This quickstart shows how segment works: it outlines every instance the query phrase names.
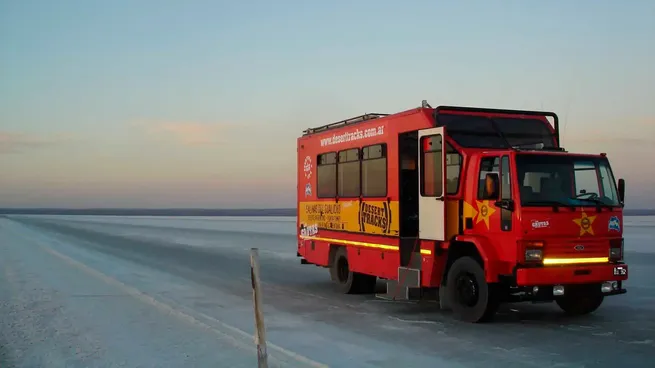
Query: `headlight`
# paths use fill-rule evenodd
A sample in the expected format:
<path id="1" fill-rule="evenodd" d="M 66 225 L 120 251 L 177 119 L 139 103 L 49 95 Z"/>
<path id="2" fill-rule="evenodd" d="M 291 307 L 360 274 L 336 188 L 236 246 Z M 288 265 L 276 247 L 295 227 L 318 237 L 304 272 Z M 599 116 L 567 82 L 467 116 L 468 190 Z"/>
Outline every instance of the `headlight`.
<path id="1" fill-rule="evenodd" d="M 528 261 L 541 261 L 543 257 L 543 254 L 541 249 L 526 249 L 525 252 L 525 260 Z"/>
<path id="2" fill-rule="evenodd" d="M 526 262 L 539 262 L 543 260 L 543 253 L 544 243 L 543 241 L 529 240 L 523 240 L 519 242 L 519 246 L 523 251 L 523 257 Z"/>
<path id="3" fill-rule="evenodd" d="M 612 261 L 619 261 L 623 259 L 624 239 L 622 238 L 620 239 L 614 239 L 610 240 L 609 259 Z"/>

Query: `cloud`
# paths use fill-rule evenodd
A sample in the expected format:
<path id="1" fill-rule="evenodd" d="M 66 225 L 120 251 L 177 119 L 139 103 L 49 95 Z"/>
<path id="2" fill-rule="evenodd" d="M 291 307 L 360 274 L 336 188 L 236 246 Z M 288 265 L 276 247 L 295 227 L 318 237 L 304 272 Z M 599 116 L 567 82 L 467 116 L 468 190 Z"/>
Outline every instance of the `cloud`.
<path id="1" fill-rule="evenodd" d="M 0 131 L 0 154 L 7 153 L 17 153 L 29 150 L 37 149 L 64 143 L 71 140 L 71 136 L 64 134 L 40 135 L 24 133 L 4 131 Z"/>
<path id="2" fill-rule="evenodd" d="M 652 130 L 653 129 L 655 129 L 655 117 L 645 117 L 637 120 L 639 123 L 641 127 Z"/>
<path id="3" fill-rule="evenodd" d="M 635 138 L 615 136 L 603 135 L 594 135 L 596 136 L 568 137 L 564 137 L 562 141 L 570 141 L 573 143 L 606 143 L 610 144 L 631 145 L 653 145 L 653 139 L 639 138 Z"/>
<path id="4" fill-rule="evenodd" d="M 223 140 L 225 131 L 227 126 L 223 124 L 214 124 L 191 122 L 137 122 L 136 125 L 144 128 L 147 135 L 152 138 L 172 141 L 177 144 L 188 146 L 201 146 L 214 144 Z"/>
<path id="5" fill-rule="evenodd" d="M 638 147 L 645 146 L 651 147 L 655 140 L 651 137 L 655 137 L 655 117 L 649 117 L 628 118 L 620 120 L 613 120 L 605 122 L 601 127 L 592 129 L 579 126 L 574 128 L 571 126 L 569 131 L 562 133 L 564 144 L 569 141 L 575 143 L 606 144 L 613 144 L 617 145 Z"/>

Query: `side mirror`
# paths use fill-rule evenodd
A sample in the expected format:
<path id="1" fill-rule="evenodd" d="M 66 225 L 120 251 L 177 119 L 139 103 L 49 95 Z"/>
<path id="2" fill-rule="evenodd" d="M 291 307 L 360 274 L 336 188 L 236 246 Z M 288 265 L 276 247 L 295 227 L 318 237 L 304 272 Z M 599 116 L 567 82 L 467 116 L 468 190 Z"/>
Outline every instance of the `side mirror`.
<path id="1" fill-rule="evenodd" d="M 485 177 L 485 184 L 483 194 L 483 198 L 486 200 L 497 200 L 500 198 L 499 183 L 499 175 L 496 173 L 487 173 Z"/>
<path id="2" fill-rule="evenodd" d="M 618 191 L 619 201 L 623 204 L 625 200 L 625 181 L 623 178 L 619 178 L 621 179 L 618 179 Z"/>

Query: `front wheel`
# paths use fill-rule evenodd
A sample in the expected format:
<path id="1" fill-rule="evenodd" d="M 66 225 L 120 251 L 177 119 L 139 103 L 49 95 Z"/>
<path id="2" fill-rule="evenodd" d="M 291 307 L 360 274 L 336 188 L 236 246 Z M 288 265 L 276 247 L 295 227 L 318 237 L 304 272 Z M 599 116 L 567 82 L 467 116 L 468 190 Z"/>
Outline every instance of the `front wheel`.
<path id="1" fill-rule="evenodd" d="M 568 315 L 576 316 L 590 314 L 599 308 L 604 299 L 604 295 L 586 295 L 569 295 L 556 299 L 556 302 L 561 309 Z"/>
<path id="2" fill-rule="evenodd" d="M 453 312 L 456 319 L 463 321 L 477 323 L 491 320 L 497 311 L 499 304 L 497 285 L 493 284 L 488 284 L 485 279 L 484 271 L 480 263 L 471 257 L 465 256 L 456 260 L 449 269 L 447 277 L 446 290 L 449 305 Z"/>

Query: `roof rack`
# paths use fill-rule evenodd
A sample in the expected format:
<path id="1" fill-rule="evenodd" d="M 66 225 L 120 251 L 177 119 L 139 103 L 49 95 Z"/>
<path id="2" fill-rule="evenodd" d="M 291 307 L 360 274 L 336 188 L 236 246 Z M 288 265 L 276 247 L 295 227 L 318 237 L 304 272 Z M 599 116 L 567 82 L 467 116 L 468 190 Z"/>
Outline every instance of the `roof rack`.
<path id="1" fill-rule="evenodd" d="M 515 147 L 511 147 L 516 151 L 520 151 L 518 152 L 524 151 L 522 152 L 529 151 L 550 151 L 563 152 L 567 152 L 565 148 L 563 147 L 547 147 L 536 149 L 530 149 Z"/>
<path id="2" fill-rule="evenodd" d="M 362 122 L 380 118 L 390 115 L 391 114 L 375 113 L 369 113 L 362 115 L 358 116 L 348 119 L 321 126 L 314 128 L 309 128 L 304 131 L 303 135 L 326 131 L 342 127 L 344 126 Z"/>

